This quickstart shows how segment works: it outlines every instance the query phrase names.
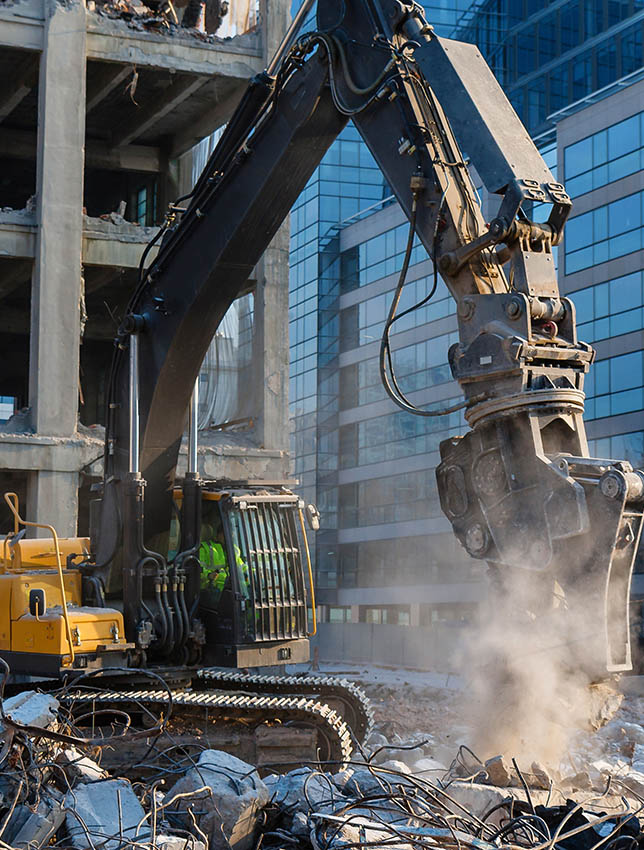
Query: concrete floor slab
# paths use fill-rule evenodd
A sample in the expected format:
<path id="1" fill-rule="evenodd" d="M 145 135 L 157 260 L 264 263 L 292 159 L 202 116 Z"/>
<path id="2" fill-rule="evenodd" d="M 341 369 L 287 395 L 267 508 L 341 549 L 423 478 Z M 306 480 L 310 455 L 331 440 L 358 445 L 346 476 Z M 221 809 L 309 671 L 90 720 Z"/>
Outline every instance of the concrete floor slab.
<path id="1" fill-rule="evenodd" d="M 44 22 L 45 18 L 44 5 L 44 0 L 19 0 L 21 2 L 3 3 L 0 12 L 0 47 L 18 47 L 26 49 L 42 50 L 44 42 Z"/>

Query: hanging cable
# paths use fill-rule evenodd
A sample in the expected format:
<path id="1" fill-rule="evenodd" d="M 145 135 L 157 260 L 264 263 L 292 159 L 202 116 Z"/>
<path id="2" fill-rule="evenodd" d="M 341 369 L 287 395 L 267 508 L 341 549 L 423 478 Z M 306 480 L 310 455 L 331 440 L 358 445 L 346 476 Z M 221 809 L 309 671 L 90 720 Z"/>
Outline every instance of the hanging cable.
<path id="1" fill-rule="evenodd" d="M 463 409 L 483 399 L 479 396 L 448 407 L 435 410 L 424 410 L 416 406 L 406 396 L 399 385 L 395 373 L 390 341 L 391 328 L 397 320 L 426 304 L 435 294 L 438 283 L 438 273 L 436 259 L 436 239 L 442 201 L 436 215 L 436 224 L 434 232 L 433 260 L 434 282 L 428 295 L 416 304 L 399 314 L 397 311 L 405 284 L 410 263 L 415 233 L 417 216 L 418 192 L 414 191 L 407 244 L 400 275 L 383 332 L 380 349 L 379 366 L 382 383 L 388 395 L 397 406 L 412 414 L 425 417 L 438 417 Z"/>

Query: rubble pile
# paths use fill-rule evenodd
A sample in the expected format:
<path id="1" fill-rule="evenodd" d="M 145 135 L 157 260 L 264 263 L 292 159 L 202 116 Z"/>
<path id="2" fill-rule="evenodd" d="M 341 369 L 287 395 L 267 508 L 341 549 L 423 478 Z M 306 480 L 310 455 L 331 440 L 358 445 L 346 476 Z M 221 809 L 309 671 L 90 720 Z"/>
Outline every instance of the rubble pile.
<path id="1" fill-rule="evenodd" d="M 208 43 L 218 43 L 222 40 L 215 35 L 228 11 L 228 3 L 223 0 L 210 0 L 206 3 L 202 3 L 197 0 L 189 0 L 187 9 L 183 10 L 184 2 L 177 3 L 170 0 L 90 0 L 88 8 L 103 17 L 126 22 L 129 28 L 140 31 L 155 32 L 173 36 L 186 35 Z M 205 5 L 205 29 L 200 25 L 201 5 Z"/>
<path id="2" fill-rule="evenodd" d="M 138 723 L 117 709 L 83 707 L 84 715 L 72 715 L 73 697 L 64 689 L 49 693 L 25 691 L 0 701 L 0 847 L 32 850 L 48 846 L 114 850 L 129 848 L 175 850 L 339 850 L 361 846 L 417 850 L 428 847 L 485 850 L 522 847 L 537 850 L 636 850 L 644 847 L 640 817 L 644 802 L 644 728 L 621 713 L 600 730 L 577 741 L 567 775 L 534 763 L 520 767 L 515 758 L 500 755 L 484 761 L 463 745 L 447 767 L 436 756 L 434 738 L 417 735 L 406 741 L 383 736 L 383 727 L 373 732 L 350 764 L 321 764 L 295 767 L 287 773 L 260 772 L 234 755 L 210 748 L 198 735 L 190 746 L 174 737 L 167 717 L 155 717 L 144 707 L 144 722 Z M 105 769 L 102 762 L 116 763 L 119 768 Z"/>

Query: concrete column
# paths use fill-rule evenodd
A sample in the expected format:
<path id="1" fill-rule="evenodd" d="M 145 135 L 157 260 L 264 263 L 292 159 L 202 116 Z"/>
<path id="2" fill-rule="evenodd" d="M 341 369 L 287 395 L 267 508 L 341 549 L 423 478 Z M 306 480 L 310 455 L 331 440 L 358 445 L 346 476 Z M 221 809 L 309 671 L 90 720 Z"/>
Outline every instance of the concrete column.
<path id="1" fill-rule="evenodd" d="M 290 8 L 291 4 L 290 0 L 260 0 L 260 18 L 262 23 L 264 58 L 266 65 L 274 55 L 286 32 L 291 20 Z"/>
<path id="2" fill-rule="evenodd" d="M 288 415 L 289 333 L 288 315 L 289 303 L 289 222 L 287 218 L 258 264 L 258 278 L 255 299 L 255 336 L 254 341 L 255 363 L 262 363 L 262 367 L 255 370 L 255 393 L 257 414 L 257 438 L 265 449 L 289 450 Z M 290 22 L 290 0 L 260 0 L 260 16 L 262 24 L 264 59 L 267 64 L 275 52 L 287 30 Z"/>
<path id="3" fill-rule="evenodd" d="M 351 605 L 351 623 L 360 623 L 360 605 Z"/>
<path id="4" fill-rule="evenodd" d="M 45 0 L 44 46 L 40 62 L 37 166 L 37 192 L 38 230 L 32 287 L 29 399 L 32 414 L 32 425 L 38 434 L 50 436 L 70 436 L 76 431 L 78 403 L 82 220 L 85 116 L 86 12 L 83 0 L 71 0 L 64 4 L 51 0 Z M 33 474 L 29 490 L 30 518 L 54 523 L 61 534 L 75 532 L 76 512 L 70 517 L 69 506 L 76 503 L 77 476 L 44 470 Z"/>
<path id="5" fill-rule="evenodd" d="M 289 450 L 288 417 L 289 335 L 288 311 L 289 305 L 289 228 L 288 220 L 280 229 L 268 248 L 258 266 L 258 278 L 255 299 L 255 336 L 254 343 L 258 367 L 255 372 L 256 389 L 254 397 L 259 401 L 258 407 L 257 436 L 262 446 L 267 449 Z"/>
<path id="6" fill-rule="evenodd" d="M 47 470 L 28 473 L 26 518 L 54 526 L 60 537 L 75 536 L 77 527 L 78 501 L 78 473 Z M 47 531 L 32 530 L 38 532 L 32 536 L 48 537 Z"/>

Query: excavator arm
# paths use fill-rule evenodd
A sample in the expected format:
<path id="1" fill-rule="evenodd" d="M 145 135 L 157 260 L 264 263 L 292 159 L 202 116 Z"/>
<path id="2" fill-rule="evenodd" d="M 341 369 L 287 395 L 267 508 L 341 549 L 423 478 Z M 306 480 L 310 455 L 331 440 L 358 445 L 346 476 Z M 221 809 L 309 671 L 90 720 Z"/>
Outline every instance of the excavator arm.
<path id="1" fill-rule="evenodd" d="M 641 530 L 644 477 L 621 461 L 589 459 L 583 420 L 583 380 L 595 353 L 577 340 L 573 303 L 559 295 L 552 253 L 572 205 L 563 187 L 554 179 L 475 46 L 438 38 L 415 3 L 398 0 L 328 0 L 318 5 L 316 32 L 298 35 L 299 22 L 312 4 L 307 2 L 271 66 L 250 85 L 184 207 L 172 206 L 155 261 L 142 271 L 117 339 L 109 382 L 103 491 L 93 559 L 85 568 L 105 588 L 123 592 L 126 635 L 140 646 L 153 644 L 154 588 L 164 581 L 169 566 L 152 545 L 170 526 L 175 469 L 193 385 L 216 328 L 332 142 L 351 117 L 457 303 L 460 340 L 449 352 L 450 365 L 463 390 L 465 415 L 472 428 L 464 437 L 443 442 L 437 476 L 442 507 L 467 552 L 496 566 L 554 575 L 571 589 L 590 589 L 604 628 L 597 629 L 594 657 L 614 671 L 630 666 L 627 605 L 632 565 Z M 486 224 L 460 147 L 465 150 L 489 191 L 500 196 L 498 215 Z M 402 408 L 421 415 L 399 390 L 384 347 L 381 359 L 387 391 Z M 552 205 L 547 224 L 532 223 L 529 212 L 535 203 Z M 196 523 L 184 518 L 184 548 L 198 544 Z M 187 581 L 188 596 L 198 594 L 198 580 Z M 185 492 L 184 506 L 196 504 Z"/>

